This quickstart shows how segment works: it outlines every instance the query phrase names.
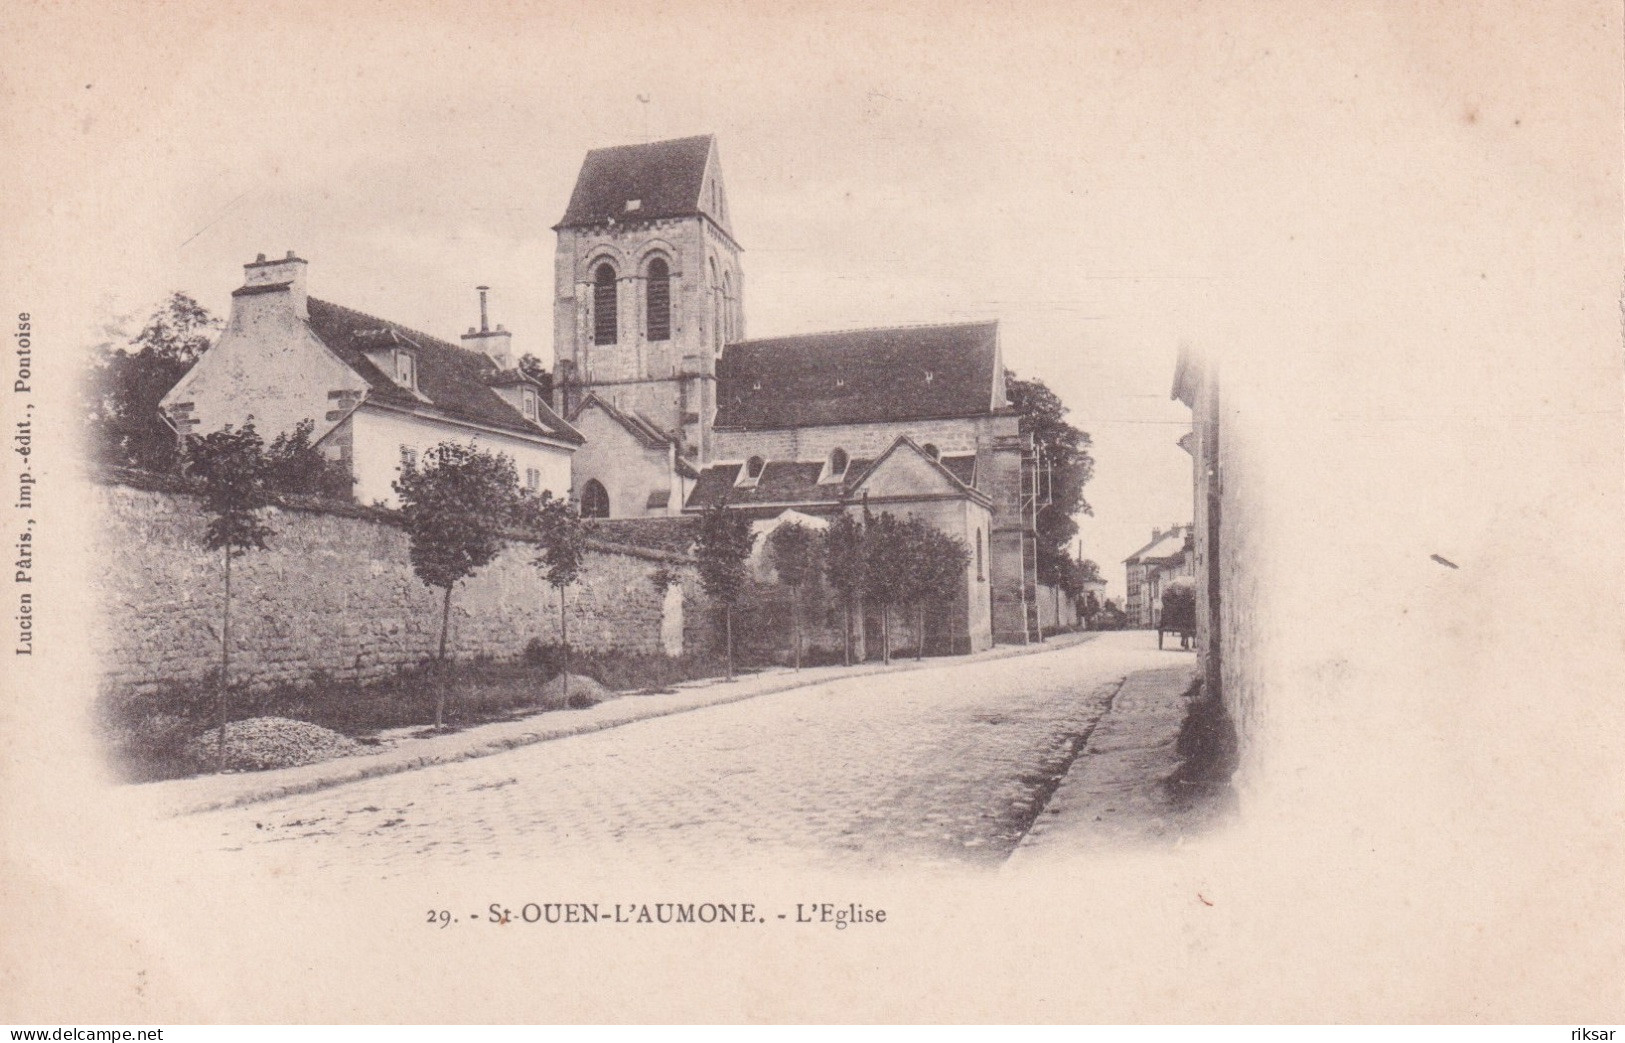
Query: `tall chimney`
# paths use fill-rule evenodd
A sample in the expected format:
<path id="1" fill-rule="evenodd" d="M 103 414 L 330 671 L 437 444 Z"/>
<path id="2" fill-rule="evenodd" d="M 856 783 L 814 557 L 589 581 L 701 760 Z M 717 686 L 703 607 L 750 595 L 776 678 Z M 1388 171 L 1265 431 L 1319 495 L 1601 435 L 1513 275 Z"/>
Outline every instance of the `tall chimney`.
<path id="1" fill-rule="evenodd" d="M 502 370 L 511 370 L 517 368 L 518 361 L 512 350 L 510 333 L 499 323 L 494 330 L 489 327 L 488 314 L 488 285 L 476 286 L 479 296 L 480 323 L 478 328 L 471 327 L 461 338 L 462 347 L 485 354 Z"/>
<path id="2" fill-rule="evenodd" d="M 290 250 L 283 259 L 271 261 L 262 253 L 258 255 L 255 261 L 244 266 L 245 280 L 243 291 L 254 292 L 274 292 L 271 288 L 285 283 L 296 315 L 302 319 L 308 319 L 306 276 L 308 262 L 298 257 Z"/>

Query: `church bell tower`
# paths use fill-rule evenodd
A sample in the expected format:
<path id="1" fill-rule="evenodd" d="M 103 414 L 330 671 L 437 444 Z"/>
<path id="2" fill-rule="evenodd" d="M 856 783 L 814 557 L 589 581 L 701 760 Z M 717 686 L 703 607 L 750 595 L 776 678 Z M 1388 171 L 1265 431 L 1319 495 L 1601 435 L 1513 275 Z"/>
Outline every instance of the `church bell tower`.
<path id="1" fill-rule="evenodd" d="M 733 236 L 715 138 L 703 136 L 591 150 L 586 156 L 563 219 L 555 227 L 555 406 L 568 417 L 589 393 L 652 424 L 676 442 L 682 458 L 698 467 L 712 459 L 711 423 L 716 411 L 716 364 L 724 345 L 744 337 L 740 248 Z"/>

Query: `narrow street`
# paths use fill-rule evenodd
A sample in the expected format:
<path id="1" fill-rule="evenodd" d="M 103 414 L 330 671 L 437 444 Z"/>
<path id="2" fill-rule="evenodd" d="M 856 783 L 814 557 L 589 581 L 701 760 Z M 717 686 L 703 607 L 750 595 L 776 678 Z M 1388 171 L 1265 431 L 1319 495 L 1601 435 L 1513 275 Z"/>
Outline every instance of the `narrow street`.
<path id="1" fill-rule="evenodd" d="M 1129 675 L 1157 669 L 1165 687 L 1182 686 L 1194 664 L 1190 653 L 1157 650 L 1154 633 L 1124 632 L 1083 636 L 1033 654 L 846 679 L 547 742 L 476 760 L 433 767 L 191 818 L 213 846 L 294 866 L 374 879 L 407 874 L 430 860 L 439 868 L 503 861 L 610 858 L 620 863 L 675 867 L 729 864 L 878 868 L 902 865 L 997 866 L 1025 836 Z"/>

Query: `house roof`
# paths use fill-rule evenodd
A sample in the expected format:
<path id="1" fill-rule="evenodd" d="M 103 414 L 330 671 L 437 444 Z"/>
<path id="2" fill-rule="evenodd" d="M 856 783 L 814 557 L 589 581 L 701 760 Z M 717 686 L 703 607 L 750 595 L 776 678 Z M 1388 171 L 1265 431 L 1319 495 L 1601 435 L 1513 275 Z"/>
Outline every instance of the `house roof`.
<path id="1" fill-rule="evenodd" d="M 1004 407 L 995 405 L 999 361 L 996 322 L 854 330 L 745 341 L 727 345 L 717 365 L 717 428 L 751 430 L 988 415 Z"/>
<path id="2" fill-rule="evenodd" d="M 742 464 L 734 463 L 713 465 L 700 473 L 685 505 L 685 510 L 704 509 L 724 504 L 735 508 L 766 504 L 836 505 L 840 503 L 846 486 L 842 483 L 819 483 L 818 479 L 824 470 L 823 462 L 783 461 L 767 461 L 758 481 L 753 485 L 741 486 L 736 483 Z M 851 460 L 846 474 L 854 479 L 867 469 L 868 461 Z"/>
<path id="3" fill-rule="evenodd" d="M 901 448 L 907 448 L 943 474 L 954 487 L 963 489 L 973 498 L 986 499 L 971 486 L 968 475 L 975 457 L 966 456 L 934 460 L 908 436 L 899 436 L 879 458 L 850 460 L 843 482 L 818 482 L 826 467 L 823 461 L 766 461 L 757 484 L 741 486 L 737 482 L 742 463 L 715 464 L 701 473 L 685 505 L 685 510 L 699 510 L 725 504 L 731 507 L 789 504 L 816 507 L 832 507 L 849 500 L 886 459 Z"/>
<path id="4" fill-rule="evenodd" d="M 1179 555 L 1185 547 L 1187 529 L 1183 527 L 1177 527 L 1173 530 L 1163 534 L 1125 560 L 1125 564 L 1165 560 Z"/>
<path id="5" fill-rule="evenodd" d="M 654 449 L 669 448 L 675 440 L 646 417 L 634 412 L 621 410 L 593 393 L 589 393 L 580 403 L 570 417 L 573 423 L 589 408 L 596 407 L 634 436 L 645 448 Z"/>
<path id="6" fill-rule="evenodd" d="M 396 323 L 312 297 L 308 299 L 309 327 L 319 339 L 370 385 L 369 401 L 419 408 L 428 405 L 448 417 L 522 435 L 549 437 L 580 445 L 584 438 L 542 401 L 538 401 L 539 422 L 532 422 L 495 392 L 490 384 L 503 372 L 485 354 L 470 351 Z M 401 386 L 370 361 L 367 353 L 396 348 L 410 348 L 416 360 L 418 394 Z"/>
<path id="7" fill-rule="evenodd" d="M 563 219 L 555 227 L 562 228 L 629 220 L 640 221 L 699 214 L 704 176 L 713 141 L 711 134 L 692 137 L 596 149 L 587 152 Z M 626 210 L 629 200 L 640 204 L 636 211 Z"/>

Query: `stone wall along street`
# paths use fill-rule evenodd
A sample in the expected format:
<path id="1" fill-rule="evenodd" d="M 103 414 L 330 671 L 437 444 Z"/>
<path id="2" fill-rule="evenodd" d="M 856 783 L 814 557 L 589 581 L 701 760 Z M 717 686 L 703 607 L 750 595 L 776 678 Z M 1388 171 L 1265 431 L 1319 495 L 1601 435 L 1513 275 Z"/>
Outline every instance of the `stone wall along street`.
<path id="1" fill-rule="evenodd" d="M 339 680 L 373 680 L 433 657 L 439 637 L 440 593 L 422 584 L 410 567 L 407 536 L 384 511 L 343 505 L 302 505 L 271 508 L 268 521 L 275 532 L 267 548 L 233 560 L 232 671 L 238 683 L 250 688 L 307 681 L 319 670 Z M 95 495 L 102 567 L 96 581 L 96 601 L 102 610 L 97 645 L 105 686 L 117 690 L 140 692 L 208 679 L 218 664 L 223 586 L 221 553 L 203 550 L 202 535 L 206 520 L 196 498 L 157 481 L 129 482 L 98 477 Z M 574 648 L 652 653 L 700 650 L 710 638 L 710 617 L 691 558 L 665 550 L 594 542 L 579 583 L 567 589 L 569 635 Z M 530 639 L 559 640 L 559 598 L 533 564 L 535 546 L 515 540 L 491 565 L 457 588 L 453 601 L 450 648 L 459 660 L 481 655 L 504 659 L 519 657 Z M 676 576 L 681 595 L 662 594 L 651 578 L 663 566 Z"/>

